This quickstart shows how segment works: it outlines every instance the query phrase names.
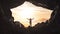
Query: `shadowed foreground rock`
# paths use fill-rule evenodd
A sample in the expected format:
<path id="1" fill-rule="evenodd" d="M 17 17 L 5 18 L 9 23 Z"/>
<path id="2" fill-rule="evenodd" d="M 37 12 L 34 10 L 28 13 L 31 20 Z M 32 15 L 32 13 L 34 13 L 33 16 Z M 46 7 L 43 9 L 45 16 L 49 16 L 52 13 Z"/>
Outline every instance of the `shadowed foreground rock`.
<path id="1" fill-rule="evenodd" d="M 16 7 L 22 4 L 23 4 L 23 3 L 25 0 L 4 0 L 0 0 L 0 34 L 55 34 L 60 33 L 60 1 L 58 0 L 27 0 L 25 1 L 28 1 L 32 3 L 37 6 L 41 6 L 45 8 L 52 9 L 53 11 L 51 15 L 51 18 L 47 21 L 44 23 L 43 21 L 41 24 L 39 23 L 33 27 L 30 27 L 30 26 L 27 28 L 25 28 L 22 24 L 18 22 L 14 22 L 14 17 L 13 17 L 11 12 L 10 9 L 14 7 Z M 20 26 L 21 24 L 21 28 Z"/>
<path id="2" fill-rule="evenodd" d="M 17 28 L 15 27 L 14 20 L 14 19 L 10 10 L 12 8 L 20 5 L 25 1 L 23 0 L 0 0 L 0 34 L 17 34 L 19 32 L 15 30 L 17 30 Z"/>

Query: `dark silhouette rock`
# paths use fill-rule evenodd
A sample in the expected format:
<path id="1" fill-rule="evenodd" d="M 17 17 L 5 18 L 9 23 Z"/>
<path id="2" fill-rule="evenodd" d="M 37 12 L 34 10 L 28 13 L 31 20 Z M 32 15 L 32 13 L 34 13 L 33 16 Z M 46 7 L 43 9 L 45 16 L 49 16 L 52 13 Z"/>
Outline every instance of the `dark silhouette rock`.
<path id="1" fill-rule="evenodd" d="M 60 0 L 29 0 L 29 2 L 30 2 L 37 6 L 42 6 L 42 7 L 54 10 L 54 9 L 57 4 L 57 2 L 58 4 Z"/>
<path id="2" fill-rule="evenodd" d="M 17 32 L 15 26 L 13 22 L 14 22 L 14 17 L 13 19 L 12 12 L 9 10 L 12 8 L 22 4 L 24 1 L 22 0 L 23 1 L 19 0 L 0 0 L 0 34 L 17 34 Z"/>
<path id="3" fill-rule="evenodd" d="M 59 33 L 60 34 L 60 1 L 58 0 L 0 0 L 0 34 L 55 34 Z M 27 28 L 24 27 L 24 25 L 17 21 L 14 22 L 14 17 L 12 15 L 12 11 L 11 13 L 10 9 L 18 6 L 22 4 L 23 4 L 24 1 L 28 1 L 32 3 L 37 6 L 41 6 L 45 8 L 52 9 L 53 11 L 51 15 L 51 17 L 48 21 L 36 24 L 34 27 L 30 27 L 30 26 Z"/>
<path id="4" fill-rule="evenodd" d="M 49 34 L 52 34 L 52 33 L 54 34 L 54 33 L 59 33 L 60 30 L 60 27 L 59 26 L 60 26 L 60 18 L 59 18 L 60 16 L 59 15 L 60 15 L 60 0 L 30 0 L 31 3 L 33 3 L 34 5 L 36 5 L 36 6 L 41 6 L 45 8 L 52 9 L 53 11 L 52 15 L 51 16 L 50 20 L 47 22 L 50 23 L 48 26 L 42 26 L 41 28 L 38 29 L 41 29 L 41 33 L 42 31 L 46 30 L 45 33 L 48 33 L 49 32 Z M 37 27 L 38 28 L 38 27 Z M 41 28 L 42 28 L 42 29 Z M 44 33 L 43 33 L 44 34 Z"/>
<path id="5" fill-rule="evenodd" d="M 23 27 L 25 26 L 18 21 L 15 21 L 14 23 L 17 27 L 21 28 L 25 28 Z"/>

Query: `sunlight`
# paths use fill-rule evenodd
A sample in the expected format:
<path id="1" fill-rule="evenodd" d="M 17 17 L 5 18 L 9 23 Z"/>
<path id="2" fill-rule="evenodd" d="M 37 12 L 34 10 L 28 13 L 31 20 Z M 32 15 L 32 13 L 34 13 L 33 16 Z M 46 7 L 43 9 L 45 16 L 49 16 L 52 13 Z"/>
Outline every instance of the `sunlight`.
<path id="1" fill-rule="evenodd" d="M 30 8 L 23 8 L 23 10 L 22 10 L 20 15 L 21 15 L 22 18 L 32 18 L 33 12 L 33 11 L 35 11 Z"/>
<path id="2" fill-rule="evenodd" d="M 32 18 L 34 18 L 32 22 L 32 26 L 33 26 L 38 23 L 44 22 L 49 19 L 52 12 L 52 10 L 50 10 L 40 7 L 38 7 L 29 2 L 25 1 L 27 2 L 23 2 L 25 3 L 23 4 L 22 5 L 12 9 L 11 8 L 12 14 L 14 17 L 14 21 L 18 21 L 24 25 L 26 27 L 30 26 L 29 25 L 29 20 L 27 19 Z"/>

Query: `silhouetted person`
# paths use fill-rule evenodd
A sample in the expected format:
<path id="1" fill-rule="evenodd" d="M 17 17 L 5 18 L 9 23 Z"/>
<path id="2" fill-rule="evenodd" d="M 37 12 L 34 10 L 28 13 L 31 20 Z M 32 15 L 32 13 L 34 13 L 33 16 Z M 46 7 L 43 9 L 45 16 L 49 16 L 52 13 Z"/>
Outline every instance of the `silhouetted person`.
<path id="1" fill-rule="evenodd" d="M 30 28 L 32 25 L 32 21 L 33 19 L 31 17 L 30 19 L 28 19 L 30 24 Z"/>
<path id="2" fill-rule="evenodd" d="M 33 3 L 34 5 L 36 5 L 36 6 L 41 6 L 45 8 L 47 8 L 54 11 L 53 12 L 52 15 L 51 15 L 52 17 L 50 18 L 50 22 L 51 24 L 49 24 L 47 27 L 41 29 L 45 32 L 44 34 L 47 34 L 48 33 L 48 34 L 54 34 L 54 33 L 57 34 L 57 33 L 60 33 L 60 0 L 30 0 L 32 4 Z M 44 29 L 46 30 L 44 31 Z M 43 27 L 43 26 L 42 26 Z M 40 29 L 40 28 L 39 28 Z M 42 32 L 42 31 L 41 31 Z M 49 33 L 48 32 L 49 32 Z"/>

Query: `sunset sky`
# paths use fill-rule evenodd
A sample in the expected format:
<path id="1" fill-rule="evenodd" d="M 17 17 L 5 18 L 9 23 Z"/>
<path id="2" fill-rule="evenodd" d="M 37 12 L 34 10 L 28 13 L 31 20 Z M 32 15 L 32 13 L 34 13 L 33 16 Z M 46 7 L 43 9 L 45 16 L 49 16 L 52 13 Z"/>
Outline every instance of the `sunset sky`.
<path id="1" fill-rule="evenodd" d="M 38 23 L 44 22 L 49 19 L 52 12 L 52 10 L 50 10 L 40 7 L 38 7 L 29 2 L 25 1 L 23 4 L 15 8 L 11 9 L 12 13 L 12 15 L 13 15 L 15 20 L 13 21 L 18 21 L 24 25 L 26 27 L 30 26 L 29 25 L 29 20 L 27 19 L 31 18 L 33 19 L 32 22 L 32 26 L 33 26 Z"/>

